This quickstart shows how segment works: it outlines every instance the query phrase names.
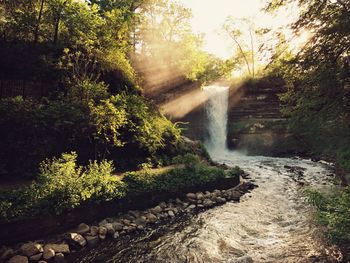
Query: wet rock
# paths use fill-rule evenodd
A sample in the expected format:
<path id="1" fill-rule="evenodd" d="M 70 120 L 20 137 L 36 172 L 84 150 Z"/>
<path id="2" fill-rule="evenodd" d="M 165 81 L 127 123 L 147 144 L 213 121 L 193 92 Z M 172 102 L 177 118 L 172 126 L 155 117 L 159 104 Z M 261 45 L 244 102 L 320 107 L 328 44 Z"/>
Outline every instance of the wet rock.
<path id="1" fill-rule="evenodd" d="M 64 263 L 65 261 L 65 257 L 63 253 L 60 253 L 56 254 L 54 259 L 55 263 Z"/>
<path id="2" fill-rule="evenodd" d="M 77 233 L 78 233 L 82 235 L 84 235 L 90 232 L 90 229 L 89 225 L 85 224 L 86 223 L 82 223 L 78 226 Z"/>
<path id="3" fill-rule="evenodd" d="M 70 249 L 68 245 L 69 244 L 48 244 L 44 246 L 44 250 L 46 248 L 50 249 L 49 248 L 54 250 L 56 254 L 57 253 L 61 253 L 68 254 L 70 253 Z"/>
<path id="4" fill-rule="evenodd" d="M 124 225 L 118 222 L 114 222 L 116 223 L 113 223 L 113 227 L 115 231 L 121 231 L 123 229 Z"/>
<path id="5" fill-rule="evenodd" d="M 42 258 L 43 254 L 44 253 L 40 253 L 35 255 L 34 255 L 29 258 L 31 262 L 32 261 L 38 261 Z"/>
<path id="6" fill-rule="evenodd" d="M 86 236 L 86 240 L 88 244 L 88 245 L 92 246 L 97 244 L 99 242 L 99 238 L 96 234 L 96 236 Z"/>
<path id="7" fill-rule="evenodd" d="M 9 261 L 7 262 L 10 263 L 28 263 L 28 258 L 25 256 L 16 255 L 16 256 L 11 257 Z"/>
<path id="8" fill-rule="evenodd" d="M 98 235 L 99 227 L 95 226 L 91 226 L 90 231 L 90 235 L 93 236 L 97 236 Z"/>
<path id="9" fill-rule="evenodd" d="M 76 248 L 82 247 L 86 246 L 87 243 L 84 237 L 81 235 L 77 233 L 70 233 L 66 235 L 66 239 L 67 243 L 71 245 Z"/>
<path id="10" fill-rule="evenodd" d="M 29 242 L 24 244 L 20 247 L 21 253 L 26 256 L 29 257 L 36 254 L 41 253 L 43 250 L 42 246 L 40 244 L 32 243 L 34 242 Z"/>
<path id="11" fill-rule="evenodd" d="M 120 236 L 119 232 L 115 232 L 113 236 L 114 239 L 116 239 L 120 237 Z"/>
<path id="12" fill-rule="evenodd" d="M 49 260 L 54 257 L 55 257 L 55 251 L 53 249 L 45 247 L 44 250 L 43 255 L 43 259 L 45 260 Z"/>
<path id="13" fill-rule="evenodd" d="M 196 199 L 197 198 L 196 194 L 192 193 L 187 193 L 186 196 L 188 199 Z"/>
<path id="14" fill-rule="evenodd" d="M 2 254 L 0 258 L 1 259 L 7 259 L 13 256 L 14 254 L 14 250 L 10 248 L 8 249 L 6 249 Z"/>

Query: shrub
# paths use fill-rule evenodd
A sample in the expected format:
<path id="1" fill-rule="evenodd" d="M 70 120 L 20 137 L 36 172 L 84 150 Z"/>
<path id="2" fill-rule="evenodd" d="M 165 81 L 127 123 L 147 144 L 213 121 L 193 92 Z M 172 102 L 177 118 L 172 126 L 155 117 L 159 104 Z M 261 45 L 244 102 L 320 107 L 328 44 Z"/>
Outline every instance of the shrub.
<path id="1" fill-rule="evenodd" d="M 308 201 L 318 209 L 318 211 L 316 219 L 319 224 L 326 227 L 326 233 L 329 240 L 334 243 L 339 245 L 348 244 L 350 241 L 350 187 L 347 187 L 343 189 L 336 189 L 330 194 L 325 194 L 312 190 L 306 191 Z"/>

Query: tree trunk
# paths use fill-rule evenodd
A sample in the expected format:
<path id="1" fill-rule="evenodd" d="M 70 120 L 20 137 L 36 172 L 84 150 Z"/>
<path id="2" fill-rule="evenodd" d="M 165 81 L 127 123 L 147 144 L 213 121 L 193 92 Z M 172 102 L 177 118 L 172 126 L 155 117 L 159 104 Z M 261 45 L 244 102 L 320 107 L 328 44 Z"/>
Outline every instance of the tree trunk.
<path id="1" fill-rule="evenodd" d="M 254 46 L 253 37 L 252 33 L 251 28 L 249 30 L 251 42 L 251 46 L 252 58 L 252 77 L 255 78 L 255 63 Z"/>
<path id="2" fill-rule="evenodd" d="M 237 45 L 244 59 L 248 69 L 249 74 L 252 75 L 251 68 L 250 70 L 249 62 L 241 46 L 235 37 L 232 37 L 234 41 Z"/>
<path id="3" fill-rule="evenodd" d="M 39 33 L 40 24 L 43 11 L 44 4 L 45 0 L 41 0 L 41 4 L 38 17 L 34 35 L 34 43 L 35 45 L 38 41 Z"/>

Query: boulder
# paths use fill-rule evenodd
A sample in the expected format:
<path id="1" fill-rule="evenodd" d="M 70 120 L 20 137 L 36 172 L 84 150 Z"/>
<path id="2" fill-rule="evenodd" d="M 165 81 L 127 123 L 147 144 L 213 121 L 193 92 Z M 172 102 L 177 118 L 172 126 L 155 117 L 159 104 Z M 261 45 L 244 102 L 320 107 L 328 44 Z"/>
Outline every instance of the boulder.
<path id="1" fill-rule="evenodd" d="M 77 233 L 70 233 L 66 235 L 66 239 L 67 243 L 71 245 L 76 248 L 82 247 L 86 246 L 87 243 L 84 237 L 81 235 Z"/>
<path id="2" fill-rule="evenodd" d="M 54 250 L 56 254 L 57 253 L 61 253 L 68 254 L 70 253 L 70 249 L 68 245 L 68 244 L 63 243 L 61 244 L 48 244 L 44 246 L 44 250 L 45 248 L 49 249 L 49 248 Z"/>
<path id="3" fill-rule="evenodd" d="M 10 248 L 9 248 L 5 250 L 2 254 L 0 258 L 1 259 L 7 259 L 14 255 L 14 250 Z"/>
<path id="4" fill-rule="evenodd" d="M 114 228 L 112 223 L 109 223 L 103 226 L 107 229 L 107 234 L 111 236 L 113 236 L 115 232 Z"/>
<path id="5" fill-rule="evenodd" d="M 55 251 L 53 249 L 45 247 L 44 250 L 43 255 L 43 259 L 45 260 L 49 260 L 54 257 L 55 257 Z"/>
<path id="6" fill-rule="evenodd" d="M 146 215 L 146 217 L 148 221 L 148 222 L 153 223 L 155 223 L 157 220 L 157 218 L 154 214 L 150 213 Z"/>
<path id="7" fill-rule="evenodd" d="M 196 194 L 192 193 L 187 193 L 186 196 L 188 199 L 196 199 L 197 198 Z"/>
<path id="8" fill-rule="evenodd" d="M 93 236 L 97 236 L 99 231 L 99 227 L 95 226 L 91 226 L 90 231 L 90 235 Z"/>
<path id="9" fill-rule="evenodd" d="M 124 225 L 118 222 L 115 222 L 112 224 L 115 231 L 121 231 L 123 229 Z"/>
<path id="10" fill-rule="evenodd" d="M 84 235 L 90 232 L 90 229 L 89 225 L 85 224 L 86 223 L 82 223 L 78 226 L 77 233 L 78 233 L 82 235 Z"/>
<path id="11" fill-rule="evenodd" d="M 151 208 L 152 213 L 156 214 L 161 213 L 163 209 L 161 208 L 163 207 L 157 206 L 155 207 L 152 209 Z"/>
<path id="12" fill-rule="evenodd" d="M 175 213 L 174 212 L 170 210 L 169 212 L 168 210 L 168 215 L 173 218 L 174 216 L 175 218 Z"/>
<path id="13" fill-rule="evenodd" d="M 99 242 L 99 238 L 96 234 L 95 236 L 86 236 L 86 238 L 88 245 L 92 246 L 97 244 Z"/>
<path id="14" fill-rule="evenodd" d="M 38 261 L 42 258 L 43 254 L 44 253 L 40 253 L 35 255 L 34 255 L 29 258 L 31 262 L 32 261 Z"/>
<path id="15" fill-rule="evenodd" d="M 23 244 L 20 248 L 21 252 L 21 253 L 26 256 L 29 257 L 36 254 L 41 253 L 43 250 L 42 246 L 39 244 L 31 242 Z"/>
<path id="16" fill-rule="evenodd" d="M 16 256 L 11 257 L 9 261 L 7 262 L 10 263 L 27 263 L 29 262 L 27 257 L 25 256 L 16 255 Z"/>
<path id="17" fill-rule="evenodd" d="M 65 261 L 65 257 L 63 253 L 60 253 L 56 254 L 54 259 L 55 263 L 64 263 Z"/>

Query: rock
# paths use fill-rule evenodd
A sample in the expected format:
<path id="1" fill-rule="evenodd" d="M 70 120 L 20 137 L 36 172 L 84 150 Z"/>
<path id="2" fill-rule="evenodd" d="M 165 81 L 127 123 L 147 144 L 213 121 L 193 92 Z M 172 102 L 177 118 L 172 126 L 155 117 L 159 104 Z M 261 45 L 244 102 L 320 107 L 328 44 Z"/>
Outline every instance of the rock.
<path id="1" fill-rule="evenodd" d="M 86 245 L 87 243 L 84 237 L 81 235 L 77 233 L 70 233 L 66 235 L 66 240 L 68 243 L 69 244 L 76 248 L 81 247 L 87 246 Z"/>
<path id="2" fill-rule="evenodd" d="M 119 232 L 115 232 L 113 236 L 114 239 L 116 239 L 120 237 L 120 236 Z"/>
<path id="3" fill-rule="evenodd" d="M 197 200 L 195 199 L 188 199 L 189 203 L 192 204 L 196 204 L 197 202 Z"/>
<path id="4" fill-rule="evenodd" d="M 107 236 L 105 235 L 107 235 L 107 231 L 108 231 L 106 227 L 102 226 L 100 227 L 99 228 L 99 235 Z"/>
<path id="5" fill-rule="evenodd" d="M 103 220 L 99 223 L 99 226 L 102 226 L 108 223 L 110 223 L 105 219 Z"/>
<path id="6" fill-rule="evenodd" d="M 165 209 L 167 206 L 168 205 L 164 202 L 162 202 L 158 205 L 163 209 Z"/>
<path id="7" fill-rule="evenodd" d="M 78 233 L 82 235 L 86 234 L 90 232 L 90 228 L 89 225 L 85 224 L 86 223 L 82 223 L 78 226 L 77 233 Z"/>
<path id="8" fill-rule="evenodd" d="M 39 261 L 37 262 L 39 263 L 47 263 L 47 261 L 41 260 Z"/>
<path id="9" fill-rule="evenodd" d="M 138 224 L 137 229 L 141 231 L 144 230 L 144 226 L 143 225 L 139 225 Z"/>
<path id="10" fill-rule="evenodd" d="M 56 254 L 57 253 L 61 253 L 68 254 L 70 253 L 70 249 L 68 245 L 68 244 L 63 243 L 61 244 L 49 244 L 45 245 L 44 249 L 46 248 L 50 248 L 54 250 Z"/>
<path id="11" fill-rule="evenodd" d="M 175 218 L 175 216 L 174 212 L 170 210 L 169 212 L 168 210 L 168 215 L 173 218 L 174 216 Z"/>
<path id="12" fill-rule="evenodd" d="M 132 221 L 136 218 L 130 214 L 126 214 L 123 216 L 125 220 L 130 221 Z"/>
<path id="13" fill-rule="evenodd" d="M 64 263 L 65 261 L 65 257 L 63 253 L 59 253 L 55 255 L 54 261 L 57 263 Z"/>
<path id="14" fill-rule="evenodd" d="M 182 203 L 182 201 L 178 198 L 175 199 L 176 204 L 177 204 L 181 205 Z"/>
<path id="15" fill-rule="evenodd" d="M 55 251 L 53 249 L 45 247 L 44 250 L 43 255 L 43 259 L 45 260 L 49 260 L 54 257 L 55 257 Z"/>
<path id="16" fill-rule="evenodd" d="M 151 208 L 152 213 L 156 214 L 161 213 L 163 209 L 159 206 L 154 207 L 152 210 Z"/>
<path id="17" fill-rule="evenodd" d="M 204 198 L 204 194 L 202 192 L 198 192 L 196 195 L 196 198 L 199 200 L 203 200 Z"/>
<path id="18" fill-rule="evenodd" d="M 116 222 L 112 224 L 115 231 L 121 231 L 123 229 L 124 225 L 118 222 Z"/>
<path id="19" fill-rule="evenodd" d="M 29 258 L 31 262 L 32 261 L 38 261 L 42 258 L 43 254 L 44 253 L 40 253 L 35 255 L 34 255 Z"/>
<path id="20" fill-rule="evenodd" d="M 94 236 L 86 236 L 86 240 L 88 244 L 88 245 L 92 246 L 96 245 L 99 241 L 99 237 L 96 235 Z"/>
<path id="21" fill-rule="evenodd" d="M 10 263 L 28 263 L 28 258 L 25 256 L 16 255 L 16 256 L 11 257 L 9 261 L 7 262 Z"/>
<path id="22" fill-rule="evenodd" d="M 91 226 L 90 231 L 90 235 L 93 236 L 97 236 L 99 231 L 99 227 L 95 226 Z"/>
<path id="23" fill-rule="evenodd" d="M 196 194 L 192 193 L 187 193 L 186 196 L 188 199 L 196 199 L 197 198 Z"/>
<path id="24" fill-rule="evenodd" d="M 102 235 L 100 234 L 98 235 L 99 239 L 104 240 L 108 237 L 106 235 Z"/>
<path id="25" fill-rule="evenodd" d="M 138 225 L 142 225 L 142 226 L 146 225 L 147 221 L 145 217 L 140 217 L 135 220 L 134 221 L 135 224 Z"/>
<path id="26" fill-rule="evenodd" d="M 0 258 L 1 259 L 7 259 L 13 256 L 14 254 L 14 250 L 10 248 L 8 249 L 6 249 L 2 254 Z"/>
<path id="27" fill-rule="evenodd" d="M 206 198 L 203 202 L 203 206 L 205 207 L 209 207 L 213 206 L 213 202 L 211 200 L 207 199 Z"/>
<path id="28" fill-rule="evenodd" d="M 43 250 L 42 246 L 40 244 L 32 243 L 34 242 L 29 242 L 24 244 L 20 247 L 21 253 L 26 256 L 29 257 L 36 254 L 41 253 Z"/>
<path id="29" fill-rule="evenodd" d="M 104 226 L 107 230 L 107 234 L 111 236 L 113 236 L 115 232 L 113 225 L 114 224 L 109 223 Z"/>
<path id="30" fill-rule="evenodd" d="M 194 205 L 191 205 L 187 208 L 190 210 L 192 210 L 196 208 L 196 205 L 192 204 Z"/>
<path id="31" fill-rule="evenodd" d="M 157 218 L 154 214 L 150 213 L 146 215 L 146 217 L 148 221 L 148 222 L 153 223 L 155 223 L 157 220 Z"/>
<path id="32" fill-rule="evenodd" d="M 197 207 L 200 208 L 204 208 L 204 205 L 200 204 L 198 204 Z"/>
<path id="33" fill-rule="evenodd" d="M 132 210 L 134 211 L 129 211 L 129 215 L 130 214 L 135 218 L 139 218 L 141 214 L 140 211 L 136 210 Z"/>

